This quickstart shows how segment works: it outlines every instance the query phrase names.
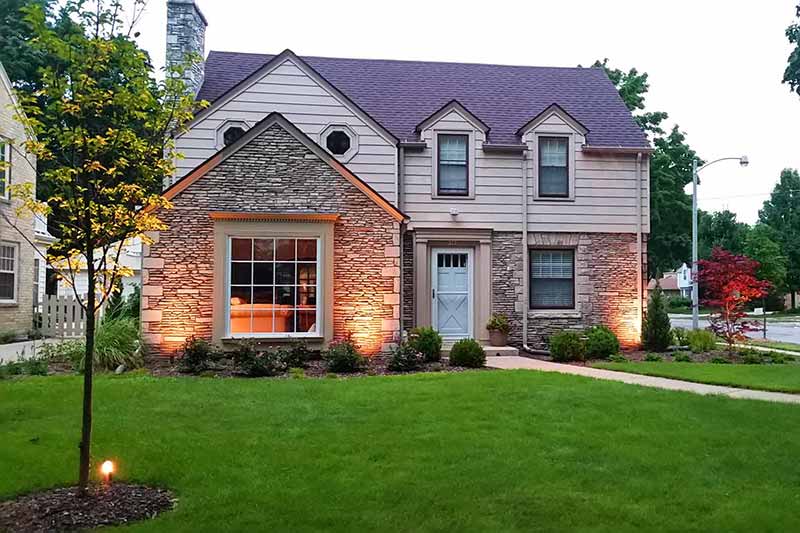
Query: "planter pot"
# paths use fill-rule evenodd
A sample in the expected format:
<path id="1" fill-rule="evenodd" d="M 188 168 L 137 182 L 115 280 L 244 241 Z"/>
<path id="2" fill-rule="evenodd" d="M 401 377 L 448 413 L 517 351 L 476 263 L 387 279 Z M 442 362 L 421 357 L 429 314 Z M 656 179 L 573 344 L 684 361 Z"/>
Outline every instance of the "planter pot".
<path id="1" fill-rule="evenodd" d="M 506 346 L 508 339 L 508 334 L 497 330 L 489 330 L 489 334 L 490 342 L 492 346 Z"/>

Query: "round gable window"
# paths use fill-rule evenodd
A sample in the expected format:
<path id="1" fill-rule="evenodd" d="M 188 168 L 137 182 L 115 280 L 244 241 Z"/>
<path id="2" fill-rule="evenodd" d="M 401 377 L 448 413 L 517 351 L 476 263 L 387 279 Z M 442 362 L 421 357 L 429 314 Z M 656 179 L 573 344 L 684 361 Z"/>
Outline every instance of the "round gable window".
<path id="1" fill-rule="evenodd" d="M 233 126 L 228 128 L 224 132 L 223 137 L 223 141 L 225 146 L 229 146 L 237 141 L 245 134 L 245 130 L 241 127 L 237 126 Z"/>
<path id="2" fill-rule="evenodd" d="M 346 132 L 339 130 L 335 130 L 328 134 L 326 141 L 327 148 L 333 155 L 343 155 L 351 148 L 351 142 L 350 138 Z"/>

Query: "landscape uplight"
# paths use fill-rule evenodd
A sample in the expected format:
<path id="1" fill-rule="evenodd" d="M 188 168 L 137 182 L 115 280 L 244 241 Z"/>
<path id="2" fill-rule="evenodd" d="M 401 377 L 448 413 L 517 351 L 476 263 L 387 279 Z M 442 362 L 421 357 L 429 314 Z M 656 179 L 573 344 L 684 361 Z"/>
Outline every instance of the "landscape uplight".
<path id="1" fill-rule="evenodd" d="M 112 475 L 114 471 L 114 465 L 112 461 L 107 460 L 102 463 L 101 468 L 101 472 L 103 475 L 103 479 L 106 484 L 110 484 L 112 479 Z"/>

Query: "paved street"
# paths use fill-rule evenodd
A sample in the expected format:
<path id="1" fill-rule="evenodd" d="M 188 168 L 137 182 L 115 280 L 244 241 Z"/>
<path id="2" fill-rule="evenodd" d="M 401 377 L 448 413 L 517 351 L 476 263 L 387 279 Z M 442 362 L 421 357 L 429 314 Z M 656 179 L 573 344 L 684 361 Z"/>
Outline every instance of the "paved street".
<path id="1" fill-rule="evenodd" d="M 796 343 L 800 344 L 800 322 L 794 322 L 788 321 L 784 322 L 774 321 L 769 321 L 767 325 L 767 338 L 770 340 Z M 671 325 L 675 327 L 691 328 L 692 322 L 690 315 L 670 315 Z M 708 320 L 700 317 L 700 326 L 704 328 L 709 325 Z M 762 332 L 759 331 L 748 334 L 753 338 L 762 338 Z"/>

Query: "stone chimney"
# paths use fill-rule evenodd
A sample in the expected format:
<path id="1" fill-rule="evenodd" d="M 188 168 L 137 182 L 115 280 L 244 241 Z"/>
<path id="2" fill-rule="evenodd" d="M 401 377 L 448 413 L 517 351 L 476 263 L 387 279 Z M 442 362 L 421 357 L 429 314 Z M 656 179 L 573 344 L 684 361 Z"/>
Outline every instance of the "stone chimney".
<path id="1" fill-rule="evenodd" d="M 185 72 L 183 78 L 190 93 L 195 96 L 203 81 L 204 73 L 205 45 L 205 33 L 208 22 L 194 0 L 167 0 L 167 32 L 166 63 L 167 67 L 184 62 L 189 54 L 196 54 L 201 59 Z"/>

